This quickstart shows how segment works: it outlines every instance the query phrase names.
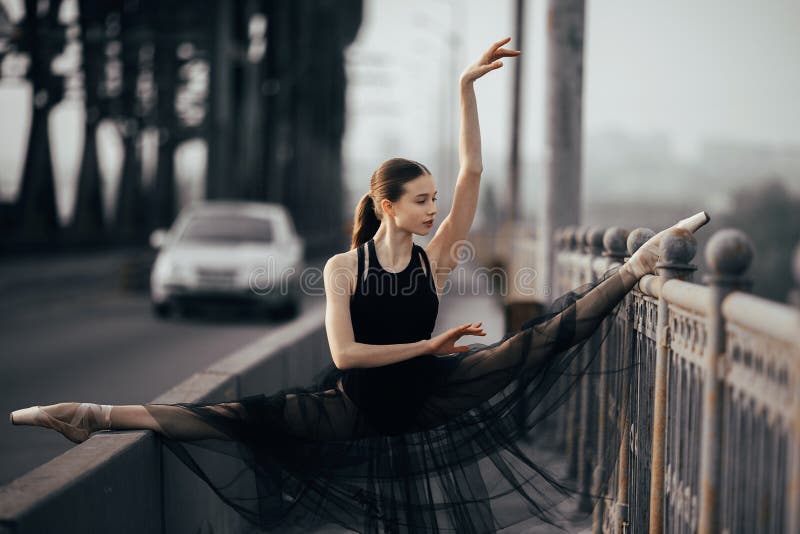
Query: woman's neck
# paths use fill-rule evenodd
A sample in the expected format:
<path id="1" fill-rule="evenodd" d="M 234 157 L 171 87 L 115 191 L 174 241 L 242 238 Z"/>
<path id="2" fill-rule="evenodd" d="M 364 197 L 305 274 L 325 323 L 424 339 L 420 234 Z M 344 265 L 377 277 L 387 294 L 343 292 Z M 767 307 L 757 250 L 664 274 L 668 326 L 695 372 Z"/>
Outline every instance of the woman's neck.
<path id="1" fill-rule="evenodd" d="M 396 228 L 390 228 L 383 223 L 373 237 L 375 245 L 376 253 L 382 266 L 394 269 L 397 265 L 401 268 L 407 264 L 410 257 L 410 253 L 413 243 L 413 234 L 404 230 L 400 230 Z"/>

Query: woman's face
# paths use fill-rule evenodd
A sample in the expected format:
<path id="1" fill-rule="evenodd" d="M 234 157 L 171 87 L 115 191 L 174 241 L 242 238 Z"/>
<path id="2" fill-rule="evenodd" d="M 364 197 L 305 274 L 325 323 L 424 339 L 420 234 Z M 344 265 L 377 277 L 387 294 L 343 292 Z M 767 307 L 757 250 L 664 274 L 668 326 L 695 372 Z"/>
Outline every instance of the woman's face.
<path id="1" fill-rule="evenodd" d="M 393 218 L 396 225 L 412 233 L 420 235 L 427 235 L 431 230 L 437 210 L 436 205 L 436 190 L 432 175 L 425 174 L 404 184 L 404 193 L 397 201 L 390 203 L 384 202 L 384 214 L 387 214 L 387 207 L 393 211 Z M 430 224 L 426 224 L 429 220 Z"/>

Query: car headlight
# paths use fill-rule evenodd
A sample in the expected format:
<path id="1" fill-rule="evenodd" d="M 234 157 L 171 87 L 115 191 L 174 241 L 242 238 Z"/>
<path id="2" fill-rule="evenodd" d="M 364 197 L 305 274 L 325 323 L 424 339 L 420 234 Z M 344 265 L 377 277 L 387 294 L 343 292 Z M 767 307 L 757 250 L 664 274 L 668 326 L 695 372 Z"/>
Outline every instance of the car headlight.
<path id="1" fill-rule="evenodd" d="M 172 281 L 179 282 L 184 282 L 189 278 L 190 274 L 190 270 L 184 265 L 174 262 L 171 265 L 170 275 L 169 277 Z"/>
<path id="2" fill-rule="evenodd" d="M 167 257 L 161 257 L 156 263 L 154 270 L 154 278 L 162 283 L 180 283 L 186 281 L 189 277 L 190 271 L 186 266 Z"/>

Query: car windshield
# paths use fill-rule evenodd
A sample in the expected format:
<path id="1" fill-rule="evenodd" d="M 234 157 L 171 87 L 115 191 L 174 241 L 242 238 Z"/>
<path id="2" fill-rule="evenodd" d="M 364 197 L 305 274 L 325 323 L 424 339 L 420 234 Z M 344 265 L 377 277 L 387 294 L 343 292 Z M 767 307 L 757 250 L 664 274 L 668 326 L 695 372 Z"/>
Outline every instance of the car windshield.
<path id="1" fill-rule="evenodd" d="M 273 224 L 270 220 L 242 215 L 221 214 L 213 215 L 199 215 L 192 218 L 180 236 L 180 241 L 187 242 L 209 242 L 242 243 L 249 242 L 268 243 L 273 241 Z"/>

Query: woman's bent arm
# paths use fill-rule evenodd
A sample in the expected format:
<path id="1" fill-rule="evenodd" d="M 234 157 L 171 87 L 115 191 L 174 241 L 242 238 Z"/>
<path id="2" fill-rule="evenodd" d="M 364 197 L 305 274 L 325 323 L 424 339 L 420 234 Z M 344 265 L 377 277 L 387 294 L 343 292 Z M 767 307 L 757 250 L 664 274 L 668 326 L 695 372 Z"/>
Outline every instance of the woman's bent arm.
<path id="1" fill-rule="evenodd" d="M 350 315 L 350 289 L 355 268 L 344 254 L 337 254 L 327 261 L 323 271 L 326 299 L 325 326 L 332 358 L 338 369 L 373 367 L 378 367 L 409 359 L 427 352 L 430 340 L 422 340 L 410 343 L 383 345 L 375 345 L 356 342 Z"/>
<path id="2" fill-rule="evenodd" d="M 339 369 L 379 367 L 399 362 L 427 353 L 429 340 L 428 339 L 410 343 L 378 345 L 354 342 L 341 351 L 335 360 Z"/>

